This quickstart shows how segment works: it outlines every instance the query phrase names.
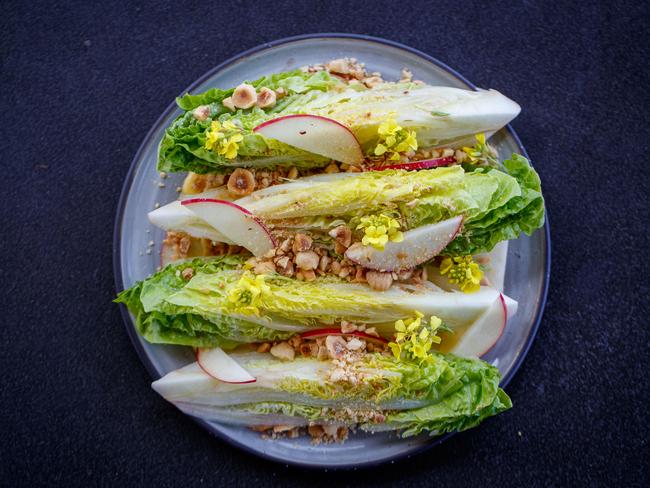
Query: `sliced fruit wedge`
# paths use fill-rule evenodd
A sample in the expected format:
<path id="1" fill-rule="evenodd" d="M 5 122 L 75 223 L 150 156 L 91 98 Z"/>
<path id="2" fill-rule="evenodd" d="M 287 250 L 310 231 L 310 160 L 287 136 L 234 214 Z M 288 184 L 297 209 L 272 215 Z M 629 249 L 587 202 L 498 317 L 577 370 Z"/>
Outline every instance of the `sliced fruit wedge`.
<path id="1" fill-rule="evenodd" d="M 508 315 L 508 308 L 503 294 L 499 294 L 498 298 L 469 328 L 450 352 L 457 355 L 465 357 L 481 357 L 491 350 L 503 334 L 506 326 Z"/>
<path id="2" fill-rule="evenodd" d="M 265 224 L 248 210 L 232 202 L 205 198 L 194 198 L 181 201 L 183 207 L 224 235 L 235 244 L 242 246 L 259 258 L 275 247 L 276 243 L 274 238 Z"/>
<path id="3" fill-rule="evenodd" d="M 360 164 L 364 158 L 361 147 L 356 137 L 347 127 L 332 119 L 320 116 L 304 114 L 297 114 L 272 119 L 257 126 L 253 130 L 267 138 L 274 139 L 309 152 L 349 164 Z"/>
<path id="4" fill-rule="evenodd" d="M 404 233 L 404 239 L 400 242 L 388 242 L 383 250 L 357 243 L 348 248 L 345 255 L 350 261 L 370 269 L 384 271 L 395 271 L 412 268 L 431 259 L 442 251 L 456 236 L 462 225 L 462 215 L 433 224 L 422 226 Z"/>
<path id="5" fill-rule="evenodd" d="M 197 362 L 203 371 L 212 377 L 222 382 L 239 384 L 256 382 L 256 378 L 254 377 L 220 348 L 199 348 L 196 353 Z"/>

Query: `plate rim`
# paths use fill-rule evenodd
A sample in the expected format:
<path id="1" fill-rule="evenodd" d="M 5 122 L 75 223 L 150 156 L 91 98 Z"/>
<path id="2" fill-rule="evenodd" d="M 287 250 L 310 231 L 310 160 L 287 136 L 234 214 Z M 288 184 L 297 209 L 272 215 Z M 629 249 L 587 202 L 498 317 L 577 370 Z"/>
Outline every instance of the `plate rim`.
<path id="1" fill-rule="evenodd" d="M 415 55 L 441 68 L 454 76 L 474 90 L 478 89 L 471 81 L 447 64 L 420 50 L 399 42 L 373 36 L 347 33 L 312 33 L 286 37 L 263 43 L 241 52 L 216 65 L 191 83 L 182 93 L 187 93 L 221 70 L 246 57 L 281 45 L 299 41 L 322 38 L 366 41 L 403 50 Z M 444 442 L 456 433 L 449 433 L 433 439 L 421 446 L 414 447 L 399 454 L 381 459 L 352 464 L 323 464 L 299 462 L 266 453 L 252 448 L 239 441 L 216 430 L 205 420 L 183 414 L 187 418 L 198 424 L 210 434 L 248 453 L 274 462 L 303 468 L 323 470 L 352 470 L 370 468 L 389 462 L 399 461 L 424 452 Z M 152 125 L 140 144 L 131 162 L 122 187 L 118 201 L 113 233 L 113 265 L 115 288 L 118 294 L 124 290 L 124 286 L 121 265 L 121 230 L 126 204 L 134 178 L 136 167 L 148 142 L 162 123 L 176 108 L 176 104 L 173 100 Z M 520 353 L 515 360 L 509 372 L 501 379 L 500 385 L 503 389 L 512 379 L 521 366 L 535 339 L 542 320 L 547 301 L 550 280 L 551 260 L 551 242 L 548 210 L 545 205 L 544 241 L 545 245 L 544 268 L 542 279 L 542 291 L 531 330 Z M 135 325 L 128 310 L 124 304 L 119 304 L 120 312 L 130 340 L 150 376 L 156 380 L 160 377 L 139 340 Z M 522 155 L 532 162 L 518 135 L 511 125 L 507 124 L 503 129 L 507 130 L 513 138 Z"/>

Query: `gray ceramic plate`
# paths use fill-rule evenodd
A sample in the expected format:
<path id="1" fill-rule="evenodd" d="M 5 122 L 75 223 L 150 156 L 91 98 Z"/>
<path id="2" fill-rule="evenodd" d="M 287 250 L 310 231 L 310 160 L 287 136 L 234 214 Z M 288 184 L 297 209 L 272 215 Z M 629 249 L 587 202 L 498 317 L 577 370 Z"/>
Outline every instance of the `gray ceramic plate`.
<path id="1" fill-rule="evenodd" d="M 280 40 L 246 51 L 212 69 L 184 91 L 201 92 L 213 87 L 231 87 L 246 79 L 255 79 L 265 74 L 287 70 L 344 56 L 355 57 L 365 63 L 369 71 L 379 71 L 389 80 L 399 79 L 402 67 L 409 67 L 416 78 L 434 85 L 475 88 L 470 82 L 444 64 L 425 54 L 397 43 L 375 38 L 337 34 L 319 34 Z M 154 272 L 159 264 L 159 254 L 163 233 L 149 224 L 147 214 L 157 203 L 164 204 L 176 198 L 175 188 L 182 182 L 183 175 L 171 175 L 163 189 L 157 185 L 160 180 L 156 167 L 157 147 L 166 126 L 181 113 L 172 103 L 148 133 L 134 159 L 122 192 L 117 215 L 114 246 L 114 260 L 117 290 L 120 291 Z M 393 434 L 354 435 L 343 444 L 312 446 L 308 439 L 262 440 L 258 434 L 244 428 L 199 421 L 208 431 L 237 446 L 263 457 L 285 463 L 305 466 L 335 468 L 368 466 L 409 455 L 438 444 L 449 436 L 433 438 L 426 435 L 402 440 Z M 547 223 L 544 229 L 510 243 L 504 292 L 520 302 L 518 312 L 509 322 L 504 335 L 485 359 L 498 367 L 503 375 L 502 386 L 511 379 L 530 347 L 540 321 L 546 297 L 550 267 L 549 228 Z M 189 348 L 148 344 L 137 335 L 131 317 L 123 306 L 123 313 L 128 332 L 143 362 L 153 377 L 157 378 L 192 361 L 194 356 Z M 492 141 L 502 155 L 525 151 L 513 130 L 508 126 L 493 137 Z M 156 242 L 152 254 L 146 254 L 149 240 Z M 508 87 L 499 87 L 493 87 L 508 93 Z"/>

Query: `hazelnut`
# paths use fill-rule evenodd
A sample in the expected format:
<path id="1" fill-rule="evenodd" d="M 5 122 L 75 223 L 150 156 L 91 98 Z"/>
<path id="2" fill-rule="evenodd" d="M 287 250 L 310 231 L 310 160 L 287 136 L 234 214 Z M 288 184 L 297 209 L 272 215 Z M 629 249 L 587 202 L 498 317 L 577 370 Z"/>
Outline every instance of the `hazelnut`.
<path id="1" fill-rule="evenodd" d="M 341 266 L 340 262 L 336 261 L 333 261 L 331 264 L 331 272 L 336 275 L 341 271 Z"/>
<path id="2" fill-rule="evenodd" d="M 193 277 L 194 271 L 192 268 L 188 267 L 183 270 L 181 274 L 184 280 L 189 280 Z"/>
<path id="3" fill-rule="evenodd" d="M 335 239 L 339 243 L 347 248 L 351 245 L 352 239 L 352 232 L 346 225 L 341 225 L 329 231 L 329 235 Z"/>
<path id="4" fill-rule="evenodd" d="M 371 336 L 378 337 L 380 337 L 378 332 L 377 331 L 376 327 L 370 327 L 365 330 L 365 333 Z"/>
<path id="5" fill-rule="evenodd" d="M 350 66 L 348 60 L 345 58 L 335 59 L 330 61 L 325 65 L 327 70 L 334 73 L 345 74 L 350 74 Z"/>
<path id="6" fill-rule="evenodd" d="M 258 346 L 257 351 L 259 353 L 264 353 L 269 352 L 269 351 L 271 348 L 271 344 L 269 343 L 263 343 Z"/>
<path id="7" fill-rule="evenodd" d="M 393 280 L 392 274 L 388 272 L 381 272 L 372 270 L 368 270 L 366 274 L 366 279 L 370 287 L 375 290 L 380 291 L 385 291 L 389 289 L 392 284 Z"/>
<path id="8" fill-rule="evenodd" d="M 343 320 L 341 322 L 341 332 L 346 333 L 348 333 L 356 331 L 357 329 L 356 325 L 347 321 Z"/>
<path id="9" fill-rule="evenodd" d="M 454 156 L 455 152 L 455 150 L 450 148 L 446 148 L 442 150 L 442 152 L 441 156 L 444 157 L 449 157 Z"/>
<path id="10" fill-rule="evenodd" d="M 233 99 L 232 97 L 227 97 L 222 100 L 222 102 L 223 106 L 230 111 L 233 112 L 236 110 Z"/>
<path id="11" fill-rule="evenodd" d="M 463 163 L 461 162 L 465 161 L 467 155 L 466 154 L 464 151 L 457 149 L 454 154 L 455 160 L 459 163 Z"/>
<path id="12" fill-rule="evenodd" d="M 236 87 L 233 93 L 232 98 L 234 106 L 238 108 L 245 109 L 250 108 L 256 104 L 257 100 L 257 94 L 255 88 L 249 84 L 243 83 Z"/>
<path id="13" fill-rule="evenodd" d="M 292 180 L 297 178 L 298 176 L 298 171 L 296 167 L 294 166 L 290 168 L 287 175 L 287 179 L 291 179 Z"/>
<path id="14" fill-rule="evenodd" d="M 305 270 L 312 270 L 317 268 L 319 264 L 320 260 L 319 256 L 313 251 L 303 251 L 296 254 L 295 260 L 295 264 L 304 271 Z"/>
<path id="15" fill-rule="evenodd" d="M 269 261 L 263 261 L 256 264 L 255 263 L 254 269 L 254 273 L 257 274 L 267 274 L 274 273 L 275 271 L 275 267 L 273 263 Z"/>
<path id="16" fill-rule="evenodd" d="M 321 256 L 319 263 L 318 268 L 320 271 L 325 271 L 328 265 L 330 260 L 329 256 L 325 255 Z"/>
<path id="17" fill-rule="evenodd" d="M 266 87 L 262 87 L 257 97 L 257 106 L 261 108 L 269 108 L 274 106 L 276 102 L 276 93 L 272 90 Z"/>
<path id="18" fill-rule="evenodd" d="M 255 187 L 255 177 L 250 171 L 242 168 L 238 168 L 229 177 L 227 185 L 229 192 L 237 196 L 244 196 L 252 193 Z"/>
<path id="19" fill-rule="evenodd" d="M 273 356 L 283 360 L 293 360 L 295 357 L 295 352 L 293 348 L 286 342 L 281 342 L 270 348 L 270 352 Z"/>
<path id="20" fill-rule="evenodd" d="M 207 105 L 202 105 L 200 106 L 195 108 L 192 112 L 192 114 L 196 120 L 203 121 L 204 121 L 209 117 L 210 113 L 210 107 Z"/>
<path id="21" fill-rule="evenodd" d="M 310 250 L 313 241 L 311 237 L 301 233 L 295 235 L 293 244 L 292 249 L 294 253 L 298 253 L 304 251 Z"/>

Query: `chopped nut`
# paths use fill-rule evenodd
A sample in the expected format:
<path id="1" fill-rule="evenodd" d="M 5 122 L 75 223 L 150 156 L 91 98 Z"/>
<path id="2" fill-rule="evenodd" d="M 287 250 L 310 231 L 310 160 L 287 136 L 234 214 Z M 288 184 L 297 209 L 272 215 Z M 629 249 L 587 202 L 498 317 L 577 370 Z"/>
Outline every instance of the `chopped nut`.
<path id="1" fill-rule="evenodd" d="M 343 245 L 339 242 L 335 242 L 334 245 L 334 252 L 337 254 L 343 255 L 347 251 L 347 247 Z"/>
<path id="2" fill-rule="evenodd" d="M 348 60 L 344 58 L 335 59 L 328 62 L 325 66 L 328 71 L 335 73 L 346 74 L 350 73 L 350 68 Z"/>
<path id="3" fill-rule="evenodd" d="M 179 248 L 181 255 L 186 255 L 182 257 L 186 257 L 187 253 L 189 250 L 191 243 L 191 239 L 187 236 L 180 238 L 179 244 Z"/>
<path id="4" fill-rule="evenodd" d="M 284 255 L 276 258 L 275 257 L 274 261 L 276 265 L 277 266 L 282 269 L 286 267 L 289 263 L 290 259 L 289 256 Z"/>
<path id="5" fill-rule="evenodd" d="M 413 269 L 402 269 L 404 270 L 399 270 L 397 273 L 397 279 L 403 281 L 410 279 L 413 275 Z"/>
<path id="6" fill-rule="evenodd" d="M 323 429 L 325 434 L 331 437 L 336 437 L 338 428 L 338 425 L 326 424 L 322 426 Z"/>
<path id="7" fill-rule="evenodd" d="M 346 278 L 351 273 L 352 269 L 351 267 L 342 267 L 340 272 L 338 274 L 339 277 L 342 278 Z"/>
<path id="8" fill-rule="evenodd" d="M 288 173 L 287 176 L 288 179 L 296 179 L 298 176 L 298 171 L 296 167 L 294 166 L 290 168 Z"/>
<path id="9" fill-rule="evenodd" d="M 361 172 L 361 168 L 357 167 L 359 166 L 353 166 L 353 165 L 348 167 L 347 172 L 349 172 L 356 173 Z"/>
<path id="10" fill-rule="evenodd" d="M 356 331 L 357 329 L 356 325 L 347 321 L 343 320 L 341 322 L 341 332 L 346 333 L 348 333 Z"/>
<path id="11" fill-rule="evenodd" d="M 342 368 L 337 368 L 333 370 L 332 370 L 329 376 L 330 381 L 334 382 L 338 382 L 344 380 L 346 377 L 346 371 Z"/>
<path id="12" fill-rule="evenodd" d="M 348 341 L 346 345 L 347 349 L 350 350 L 354 351 L 359 350 L 364 348 L 365 344 L 365 342 L 355 337 L 354 337 Z"/>
<path id="13" fill-rule="evenodd" d="M 329 231 L 329 235 L 335 239 L 339 243 L 347 248 L 351 245 L 352 239 L 352 232 L 346 225 L 341 225 Z"/>
<path id="14" fill-rule="evenodd" d="M 302 356 L 308 357 L 317 355 L 319 347 L 316 343 L 312 342 L 306 342 L 308 343 L 303 343 L 299 345 L 299 350 Z"/>
<path id="15" fill-rule="evenodd" d="M 328 358 L 328 351 L 326 347 L 327 346 L 321 345 L 319 346 L 318 347 L 317 357 L 319 360 L 323 360 Z"/>
<path id="16" fill-rule="evenodd" d="M 320 439 L 325 433 L 324 429 L 319 425 L 309 425 L 308 428 L 308 432 L 311 437 L 316 439 Z"/>
<path id="17" fill-rule="evenodd" d="M 238 168 L 229 176 L 227 187 L 229 192 L 238 196 L 244 196 L 252 193 L 255 187 L 255 177 L 250 171 L 242 168 Z"/>
<path id="18" fill-rule="evenodd" d="M 338 173 L 339 171 L 339 167 L 335 164 L 337 163 L 330 163 L 324 170 L 324 172 L 329 174 L 334 173 Z"/>
<path id="19" fill-rule="evenodd" d="M 400 82 L 410 82 L 412 79 L 412 72 L 407 68 L 403 68 L 401 71 L 401 77 Z"/>
<path id="20" fill-rule="evenodd" d="M 255 263 L 254 270 L 253 268 L 255 274 L 267 274 L 274 273 L 275 271 L 275 267 L 272 261 L 263 261 L 256 264 Z"/>
<path id="21" fill-rule="evenodd" d="M 370 327 L 365 330 L 366 335 L 367 334 L 375 337 L 379 337 L 379 335 L 376 329 L 376 327 Z"/>
<path id="22" fill-rule="evenodd" d="M 342 268 L 340 262 L 336 261 L 333 261 L 331 265 L 331 272 L 336 275 L 338 275 Z"/>
<path id="23" fill-rule="evenodd" d="M 393 280 L 391 273 L 369 270 L 366 274 L 366 279 L 370 287 L 378 291 L 385 291 L 389 289 L 392 284 Z"/>
<path id="24" fill-rule="evenodd" d="M 331 335 L 326 337 L 325 344 L 328 353 L 331 358 L 336 359 L 340 358 L 344 353 L 346 349 L 346 342 L 344 338 L 340 336 L 335 336 Z"/>
<path id="25" fill-rule="evenodd" d="M 304 251 L 310 250 L 313 241 L 311 237 L 301 233 L 295 235 L 293 244 L 292 249 L 294 253 L 298 253 Z"/>
<path id="26" fill-rule="evenodd" d="M 257 100 L 257 95 L 254 87 L 245 83 L 243 83 L 238 86 L 235 89 L 232 96 L 233 103 L 235 107 L 243 109 L 248 109 L 255 105 Z"/>
<path id="27" fill-rule="evenodd" d="M 302 341 L 302 337 L 300 335 L 297 334 L 293 336 L 287 341 L 293 348 L 298 348 Z"/>
<path id="28" fill-rule="evenodd" d="M 259 353 L 264 353 L 269 352 L 271 348 L 271 344 L 269 343 L 262 343 L 262 344 L 258 346 L 257 351 Z"/>
<path id="29" fill-rule="evenodd" d="M 276 99 L 278 99 L 278 100 L 287 96 L 287 91 L 283 88 L 281 87 L 276 90 L 275 91 L 276 95 Z"/>
<path id="30" fill-rule="evenodd" d="M 274 356 L 280 359 L 285 360 L 293 360 L 295 356 L 295 352 L 293 348 L 286 342 L 281 342 L 270 348 L 270 353 Z"/>
<path id="31" fill-rule="evenodd" d="M 202 106 L 196 107 L 192 112 L 192 116 L 193 114 L 194 118 L 200 121 L 204 121 L 205 120 L 209 117 L 210 113 L 210 107 L 206 105 L 200 105 Z"/>
<path id="32" fill-rule="evenodd" d="M 465 152 L 459 149 L 455 151 L 454 155 L 455 159 L 458 163 L 463 163 L 461 162 L 465 161 L 466 157 L 467 156 Z"/>
<path id="33" fill-rule="evenodd" d="M 290 277 L 294 274 L 295 268 L 293 262 L 288 260 L 286 265 L 282 267 L 278 267 L 278 271 L 284 276 Z"/>
<path id="34" fill-rule="evenodd" d="M 327 254 L 323 254 L 320 259 L 318 267 L 318 269 L 322 271 L 326 271 L 328 265 L 330 260 L 329 256 Z"/>
<path id="35" fill-rule="evenodd" d="M 190 280 L 192 277 L 194 273 L 194 271 L 192 268 L 188 267 L 183 270 L 181 274 L 184 280 Z"/>
<path id="36" fill-rule="evenodd" d="M 316 275 L 314 271 L 315 270 L 302 270 L 301 272 L 305 281 L 313 281 L 316 279 Z"/>
<path id="37" fill-rule="evenodd" d="M 287 253 L 292 246 L 292 240 L 290 237 L 282 242 L 279 249 Z"/>
<path id="38" fill-rule="evenodd" d="M 318 267 L 320 259 L 318 255 L 313 251 L 303 251 L 296 254 L 295 260 L 295 264 L 304 271 L 307 270 L 312 270 Z"/>
<path id="39" fill-rule="evenodd" d="M 281 433 L 285 432 L 290 431 L 294 428 L 294 426 L 288 425 L 277 425 L 273 427 L 273 432 L 276 433 Z"/>
<path id="40" fill-rule="evenodd" d="M 442 150 L 442 152 L 441 156 L 444 157 L 449 157 L 454 156 L 455 152 L 454 149 L 448 148 L 446 148 Z"/>
<path id="41" fill-rule="evenodd" d="M 257 97 L 257 106 L 261 108 L 266 108 L 275 106 L 276 101 L 276 93 L 272 90 L 266 87 L 262 87 Z"/>
<path id="42" fill-rule="evenodd" d="M 366 270 L 362 267 L 360 266 L 356 268 L 356 270 L 354 280 L 356 282 L 365 282 L 366 280 L 366 276 L 365 278 Z"/>
<path id="43" fill-rule="evenodd" d="M 383 81 L 381 77 L 377 76 L 372 76 L 370 77 L 366 78 L 362 81 L 368 88 L 372 88 L 382 83 L 383 83 Z"/>
<path id="44" fill-rule="evenodd" d="M 236 110 L 233 99 L 232 97 L 227 97 L 222 100 L 222 102 L 223 106 L 230 111 L 233 112 Z"/>

